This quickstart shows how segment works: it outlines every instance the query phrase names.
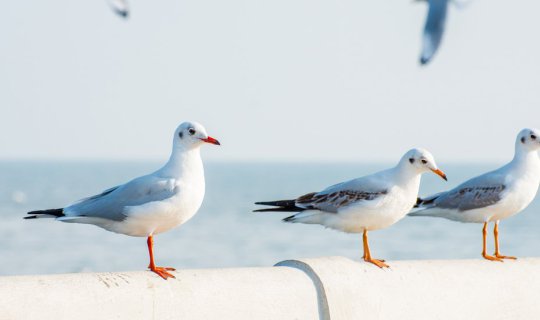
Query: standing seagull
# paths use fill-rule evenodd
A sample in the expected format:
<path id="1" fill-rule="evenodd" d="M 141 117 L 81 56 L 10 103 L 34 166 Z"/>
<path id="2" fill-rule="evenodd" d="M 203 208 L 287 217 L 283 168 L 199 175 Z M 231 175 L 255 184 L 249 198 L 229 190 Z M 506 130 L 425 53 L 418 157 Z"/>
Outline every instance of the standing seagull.
<path id="1" fill-rule="evenodd" d="M 109 3 L 114 12 L 120 16 L 127 19 L 129 15 L 129 9 L 128 4 L 126 0 L 108 0 Z"/>
<path id="2" fill-rule="evenodd" d="M 515 155 L 511 162 L 500 168 L 469 180 L 449 191 L 440 193 L 424 199 L 418 199 L 417 207 L 420 209 L 408 215 L 415 216 L 423 216 L 440 217 L 461 222 L 483 223 L 483 248 L 482 255 L 485 259 L 495 261 L 502 261 L 502 259 L 515 259 L 515 257 L 501 255 L 499 250 L 498 227 L 500 220 L 515 215 L 529 205 L 536 195 L 540 182 L 540 160 L 537 152 L 540 148 L 540 131 L 535 129 L 524 129 L 518 134 L 515 145 Z M 493 257 L 486 253 L 486 240 L 488 223 L 494 221 L 495 252 Z"/>
<path id="3" fill-rule="evenodd" d="M 433 57 L 439 48 L 443 36 L 446 20 L 449 0 L 425 0 L 428 1 L 429 7 L 423 34 L 423 45 L 420 59 L 420 63 L 423 65 L 427 64 Z"/>
<path id="4" fill-rule="evenodd" d="M 154 262 L 153 249 L 153 235 L 167 231 L 186 222 L 196 213 L 203 201 L 205 190 L 204 170 L 200 154 L 200 148 L 203 143 L 220 144 L 217 140 L 207 135 L 204 126 L 194 122 L 184 122 L 174 132 L 172 153 L 168 162 L 160 169 L 153 173 L 136 178 L 125 184 L 111 188 L 100 194 L 82 200 L 64 208 L 28 212 L 29 216 L 24 219 L 47 218 L 54 218 L 58 221 L 96 225 L 110 231 L 132 236 L 147 237 L 147 242 L 150 259 L 149 269 L 165 279 L 175 276 L 168 272 L 176 269 L 167 267 L 157 267 Z"/>
<path id="5" fill-rule="evenodd" d="M 310 193 L 293 200 L 287 200 L 264 202 L 257 202 L 256 204 L 274 206 L 278 208 L 260 209 L 254 212 L 276 211 L 281 212 L 299 212 L 282 220 L 286 222 L 312 224 L 318 224 L 334 229 L 349 233 L 363 233 L 363 240 L 364 260 L 374 264 L 380 268 L 389 267 L 384 261 L 372 258 L 368 243 L 368 231 L 386 228 L 404 217 L 413 207 L 416 201 L 422 173 L 432 171 L 446 180 L 445 174 L 439 170 L 431 153 L 423 149 L 412 149 L 405 154 L 394 168 L 331 186 L 318 193 Z"/>

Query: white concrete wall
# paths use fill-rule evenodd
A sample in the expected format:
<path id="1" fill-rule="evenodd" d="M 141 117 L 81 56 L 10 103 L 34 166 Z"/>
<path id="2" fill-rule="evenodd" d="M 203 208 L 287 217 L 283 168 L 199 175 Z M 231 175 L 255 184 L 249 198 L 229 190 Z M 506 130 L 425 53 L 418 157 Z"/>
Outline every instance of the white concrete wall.
<path id="1" fill-rule="evenodd" d="M 0 319 L 19 320 L 85 320 L 89 320 L 188 319 L 318 319 L 318 314 L 316 293 L 313 283 L 302 271 L 286 267 L 274 268 L 219 269 L 197 270 L 182 270 L 175 273 L 176 279 L 164 280 L 149 272 L 103 273 L 94 274 L 84 273 L 79 274 L 7 277 L 0 278 Z"/>
<path id="2" fill-rule="evenodd" d="M 507 319 L 540 319 L 540 259 L 521 259 L 517 261 L 493 262 L 485 260 L 415 261 L 401 261 L 389 262 L 391 269 L 381 269 L 365 263 L 360 263 L 339 257 L 285 261 L 277 264 L 280 266 L 289 266 L 305 271 L 312 279 L 319 289 L 319 304 L 322 304 L 323 318 L 335 320 L 342 319 Z"/>
<path id="3" fill-rule="evenodd" d="M 540 259 L 523 259 L 501 263 L 479 260 L 457 261 L 404 261 L 390 262 L 391 268 L 383 270 L 370 265 L 339 257 L 284 261 L 271 268 L 181 270 L 175 273 L 177 278 L 166 281 L 149 272 L 82 274 L 0 277 L 0 319 L 52 319 L 56 320 L 113 319 L 317 319 L 516 319 L 540 319 Z"/>

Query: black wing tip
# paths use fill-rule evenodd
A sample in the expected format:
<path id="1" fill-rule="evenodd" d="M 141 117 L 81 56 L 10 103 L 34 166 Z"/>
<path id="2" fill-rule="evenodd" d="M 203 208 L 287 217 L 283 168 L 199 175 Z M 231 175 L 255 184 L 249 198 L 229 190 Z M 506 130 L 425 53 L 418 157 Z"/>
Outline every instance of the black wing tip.
<path id="1" fill-rule="evenodd" d="M 283 206 L 286 202 L 288 205 L 291 201 L 294 202 L 294 200 L 279 200 L 275 201 L 262 201 L 256 202 L 253 204 L 259 205 L 276 206 Z"/>
<path id="2" fill-rule="evenodd" d="M 258 213 L 261 212 L 299 212 L 304 210 L 304 209 L 296 207 L 292 208 L 286 207 L 276 207 L 272 208 L 269 208 L 253 210 L 252 212 Z"/>
<path id="3" fill-rule="evenodd" d="M 295 216 L 296 215 L 291 215 L 293 216 L 289 216 L 287 217 L 282 219 L 283 222 L 290 222 L 294 220 Z"/>
<path id="4" fill-rule="evenodd" d="M 296 204 L 295 200 L 280 200 L 276 201 L 273 201 L 255 202 L 256 205 L 260 205 L 273 206 L 273 208 L 266 208 L 253 210 L 253 212 L 297 212 L 305 210 L 304 208 L 297 207 Z"/>
<path id="5" fill-rule="evenodd" d="M 427 206 L 432 204 L 438 199 L 440 195 L 438 193 L 437 195 L 423 199 L 419 197 L 418 196 L 416 203 L 413 208 L 419 208 L 422 206 Z"/>
<path id="6" fill-rule="evenodd" d="M 291 207 L 296 205 L 296 200 L 294 199 L 288 199 L 290 200 L 285 200 L 267 201 L 263 201 L 255 202 L 256 205 L 278 206 L 281 207 Z"/>
<path id="7" fill-rule="evenodd" d="M 129 11 L 118 10 L 114 10 L 115 13 L 119 16 L 125 19 L 129 18 Z"/>
<path id="8" fill-rule="evenodd" d="M 33 216 L 31 217 L 25 217 L 25 219 L 28 219 L 37 218 L 38 215 L 51 215 L 56 217 L 60 217 L 65 216 L 63 212 L 64 209 L 63 208 L 59 208 L 57 209 L 53 209 L 41 210 L 31 211 L 26 214 Z"/>
<path id="9" fill-rule="evenodd" d="M 430 61 L 431 60 L 430 58 L 422 57 L 421 57 L 419 61 L 419 63 L 423 66 L 427 65 Z"/>
<path id="10" fill-rule="evenodd" d="M 37 216 L 36 215 L 32 215 L 34 216 L 23 217 L 23 219 L 37 219 Z"/>

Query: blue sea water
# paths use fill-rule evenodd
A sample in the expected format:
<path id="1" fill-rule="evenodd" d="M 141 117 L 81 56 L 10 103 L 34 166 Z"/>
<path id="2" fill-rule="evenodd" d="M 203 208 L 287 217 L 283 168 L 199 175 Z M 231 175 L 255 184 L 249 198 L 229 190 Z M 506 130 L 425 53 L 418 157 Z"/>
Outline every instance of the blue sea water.
<path id="1" fill-rule="evenodd" d="M 386 168 L 388 164 L 357 164 L 339 163 L 311 164 L 289 163 L 206 163 L 207 186 L 205 200 L 198 214 L 183 226 L 155 237 L 156 264 L 181 268 L 197 268 L 269 266 L 286 259 L 338 255 L 357 260 L 362 256 L 360 235 L 343 233 L 314 225 L 288 224 L 280 221 L 287 213 L 252 213 L 255 201 L 289 198 L 320 189 L 332 184 Z M 37 220 L 22 220 L 25 213 L 30 210 L 62 207 L 76 200 L 96 193 L 158 168 L 158 163 L 110 162 L 0 162 L 0 275 L 59 273 L 90 271 L 144 270 L 148 264 L 146 239 L 115 234 L 90 225 L 69 224 L 47 219 Z M 463 224 L 435 218 L 405 218 L 390 228 L 372 232 L 369 239 L 374 257 L 390 260 L 479 258 L 481 250 L 481 224 Z M 537 198 L 528 208 L 518 215 L 503 221 L 500 226 L 501 246 L 504 254 L 523 256 L 540 256 L 540 202 Z M 424 175 L 420 194 L 425 195 L 449 188 L 474 175 L 498 167 L 492 164 L 449 164 L 442 166 L 449 178 L 448 183 L 431 174 Z"/>

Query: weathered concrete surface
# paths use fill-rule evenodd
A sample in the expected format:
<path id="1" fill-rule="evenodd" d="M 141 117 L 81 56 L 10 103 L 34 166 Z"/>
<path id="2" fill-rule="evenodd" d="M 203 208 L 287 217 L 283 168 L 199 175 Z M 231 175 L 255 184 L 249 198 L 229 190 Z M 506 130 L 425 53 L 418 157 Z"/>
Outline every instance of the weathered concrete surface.
<path id="1" fill-rule="evenodd" d="M 30 319 L 53 320 L 116 319 L 121 320 L 156 319 L 318 319 L 317 299 L 315 288 L 309 277 L 299 270 L 286 267 L 262 268 L 183 270 L 174 273 L 176 278 L 165 281 L 150 272 L 103 273 L 92 274 L 88 273 L 56 275 L 0 277 L 0 319 L 21 320 Z"/>
<path id="2" fill-rule="evenodd" d="M 280 266 L 288 266 L 302 270 L 311 277 L 317 287 L 318 297 L 322 318 L 335 320 L 348 319 L 490 319 L 540 319 L 540 259 L 521 259 L 517 261 L 493 262 L 482 260 L 420 261 L 403 261 L 389 262 L 391 269 L 380 269 L 370 264 L 357 262 L 341 257 L 322 258 L 284 261 L 276 264 Z"/>
<path id="3" fill-rule="evenodd" d="M 0 320 L 51 319 L 57 320 L 114 319 L 122 320 L 157 319 L 328 319 L 336 320 L 391 319 L 540 319 L 540 259 L 523 259 L 501 263 L 481 260 L 453 261 L 405 261 L 389 262 L 392 268 L 383 270 L 369 264 L 340 257 L 326 257 L 313 259 L 281 261 L 277 267 L 262 268 L 182 270 L 174 273 L 177 278 L 166 281 L 149 272 L 140 272 L 0 277 Z"/>

